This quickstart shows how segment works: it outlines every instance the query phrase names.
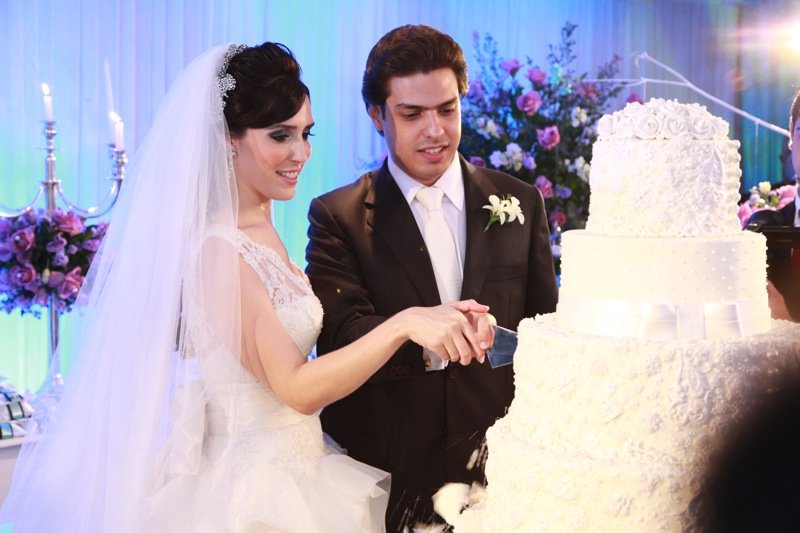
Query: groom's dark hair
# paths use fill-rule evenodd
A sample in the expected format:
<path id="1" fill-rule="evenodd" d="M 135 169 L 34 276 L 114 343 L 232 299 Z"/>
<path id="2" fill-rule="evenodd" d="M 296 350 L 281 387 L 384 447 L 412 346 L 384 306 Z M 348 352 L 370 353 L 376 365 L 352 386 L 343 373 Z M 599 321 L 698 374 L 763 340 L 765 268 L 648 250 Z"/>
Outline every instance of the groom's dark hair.
<path id="1" fill-rule="evenodd" d="M 463 97 L 468 92 L 467 65 L 461 48 L 452 37 L 426 25 L 406 25 L 394 29 L 387 33 L 374 45 L 368 57 L 362 81 L 362 96 L 368 110 L 372 105 L 380 107 L 383 113 L 386 100 L 389 94 L 388 84 L 391 77 L 404 77 L 419 73 L 427 73 L 437 69 L 448 68 L 454 72 L 458 86 L 459 95 Z"/>

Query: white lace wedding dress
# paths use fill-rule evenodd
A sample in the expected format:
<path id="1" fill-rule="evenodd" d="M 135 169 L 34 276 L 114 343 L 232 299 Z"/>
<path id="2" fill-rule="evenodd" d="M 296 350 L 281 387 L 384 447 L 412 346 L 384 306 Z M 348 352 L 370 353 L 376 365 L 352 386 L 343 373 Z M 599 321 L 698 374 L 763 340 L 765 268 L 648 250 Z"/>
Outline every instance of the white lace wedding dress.
<path id="1" fill-rule="evenodd" d="M 187 473 L 173 478 L 150 499 L 152 512 L 147 521 L 150 531 L 235 532 L 366 532 L 383 531 L 389 484 L 388 474 L 352 459 L 325 443 L 318 416 L 301 414 L 284 404 L 266 387 L 227 354 L 207 358 L 212 366 L 202 371 L 214 378 L 206 406 L 200 466 L 196 475 Z M 321 328 L 322 308 L 304 274 L 292 271 L 271 248 L 255 243 L 237 229 L 215 229 L 216 234 L 232 244 L 251 267 L 257 272 L 270 296 L 279 319 L 303 353 L 310 353 Z"/>

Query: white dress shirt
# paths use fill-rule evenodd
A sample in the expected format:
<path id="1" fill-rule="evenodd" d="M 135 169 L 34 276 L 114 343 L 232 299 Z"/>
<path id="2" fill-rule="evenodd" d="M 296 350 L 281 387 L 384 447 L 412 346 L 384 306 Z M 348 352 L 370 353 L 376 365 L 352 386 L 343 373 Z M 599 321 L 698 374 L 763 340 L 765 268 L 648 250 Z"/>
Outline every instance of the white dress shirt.
<path id="1" fill-rule="evenodd" d="M 465 259 L 466 235 L 466 222 L 464 185 L 462 172 L 458 155 L 456 155 L 451 164 L 434 185 L 444 192 L 442 207 L 446 223 L 450 229 L 456 245 L 456 249 L 460 262 L 461 273 L 463 279 L 463 267 Z M 425 211 L 415 198 L 418 190 L 425 186 L 415 180 L 397 166 L 389 155 L 388 160 L 388 169 L 410 207 L 421 234 L 422 234 L 425 220 Z"/>
<path id="2" fill-rule="evenodd" d="M 466 221 L 464 183 L 459 158 L 456 154 L 452 163 L 434 185 L 443 191 L 442 208 L 445 221 L 451 232 L 455 243 L 461 277 L 463 280 L 463 267 L 465 259 L 466 235 Z M 418 182 L 397 166 L 389 155 L 388 160 L 388 169 L 410 207 L 420 233 L 424 235 L 425 216 L 425 210 L 416 198 L 417 192 L 425 186 Z M 423 359 L 427 371 L 440 370 L 447 366 L 447 361 L 423 348 Z"/>

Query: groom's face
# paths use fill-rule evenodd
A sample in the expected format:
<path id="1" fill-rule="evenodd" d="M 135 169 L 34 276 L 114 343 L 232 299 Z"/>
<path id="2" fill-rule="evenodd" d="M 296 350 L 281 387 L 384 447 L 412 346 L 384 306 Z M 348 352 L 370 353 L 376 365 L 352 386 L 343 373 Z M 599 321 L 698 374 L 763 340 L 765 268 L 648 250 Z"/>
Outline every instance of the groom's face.
<path id="1" fill-rule="evenodd" d="M 454 73 L 449 67 L 425 73 L 418 73 L 408 76 L 391 78 L 389 82 L 389 94 L 383 110 L 374 105 L 370 110 L 370 115 L 377 129 L 383 132 L 392 160 L 411 177 L 425 185 L 431 185 L 437 181 L 452 162 L 456 154 L 461 135 L 461 112 L 457 81 Z"/>

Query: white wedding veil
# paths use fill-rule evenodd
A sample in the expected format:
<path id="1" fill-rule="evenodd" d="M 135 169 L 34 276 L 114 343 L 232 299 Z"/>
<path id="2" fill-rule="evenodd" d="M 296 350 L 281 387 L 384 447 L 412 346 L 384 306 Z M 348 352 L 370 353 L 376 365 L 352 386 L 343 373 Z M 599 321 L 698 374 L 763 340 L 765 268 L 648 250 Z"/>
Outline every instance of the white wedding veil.
<path id="1" fill-rule="evenodd" d="M 236 226 L 237 200 L 229 137 L 222 109 L 218 76 L 227 48 L 221 46 L 202 54 L 182 72 L 165 97 L 148 136 L 134 156 L 106 236 L 88 274 L 74 311 L 77 323 L 71 352 L 76 355 L 60 403 L 44 418 L 40 412 L 35 421 L 38 426 L 21 450 L 9 495 L 0 512 L 0 524 L 13 523 L 13 532 L 52 532 L 141 531 L 142 514 L 149 496 L 174 474 L 196 472 L 202 443 L 203 407 L 208 388 L 197 369 L 196 359 L 211 350 L 210 341 L 238 356 L 240 348 L 240 298 L 237 257 L 229 253 L 214 253 L 213 245 L 203 241 L 210 225 Z"/>

